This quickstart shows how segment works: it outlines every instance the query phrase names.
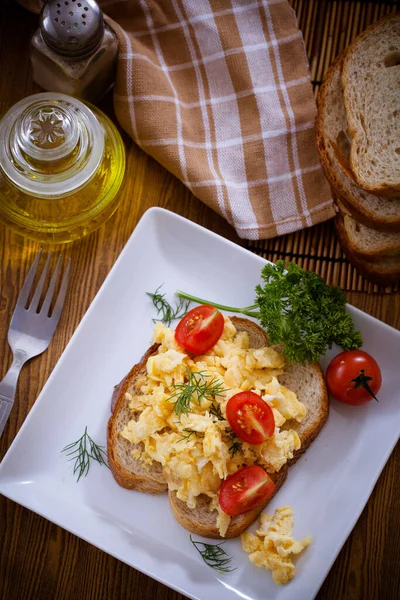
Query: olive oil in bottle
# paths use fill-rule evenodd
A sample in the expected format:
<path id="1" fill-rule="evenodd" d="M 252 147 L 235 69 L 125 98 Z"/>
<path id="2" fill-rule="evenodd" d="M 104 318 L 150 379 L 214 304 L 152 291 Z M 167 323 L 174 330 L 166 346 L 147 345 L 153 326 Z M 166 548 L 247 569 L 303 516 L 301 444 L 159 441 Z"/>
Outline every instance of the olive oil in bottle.
<path id="1" fill-rule="evenodd" d="M 6 114 L 0 123 L 0 219 L 7 225 L 25 236 L 45 242 L 64 243 L 77 239 L 91 232 L 113 214 L 119 203 L 118 192 L 122 183 L 125 169 L 125 152 L 122 140 L 114 124 L 98 109 L 67 95 L 56 93 L 42 93 L 28 97 L 14 105 Z"/>

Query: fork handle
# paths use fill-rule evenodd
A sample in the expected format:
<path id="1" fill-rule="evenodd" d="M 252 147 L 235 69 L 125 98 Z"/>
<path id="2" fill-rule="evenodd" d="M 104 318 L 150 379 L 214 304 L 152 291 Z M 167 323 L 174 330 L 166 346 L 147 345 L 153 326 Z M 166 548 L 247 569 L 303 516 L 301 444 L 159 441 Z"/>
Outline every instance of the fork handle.
<path id="1" fill-rule="evenodd" d="M 1 435 L 6 423 L 14 401 L 17 385 L 19 374 L 22 367 L 29 357 L 25 351 L 18 348 L 14 353 L 13 361 L 3 380 L 0 382 L 0 437 Z"/>

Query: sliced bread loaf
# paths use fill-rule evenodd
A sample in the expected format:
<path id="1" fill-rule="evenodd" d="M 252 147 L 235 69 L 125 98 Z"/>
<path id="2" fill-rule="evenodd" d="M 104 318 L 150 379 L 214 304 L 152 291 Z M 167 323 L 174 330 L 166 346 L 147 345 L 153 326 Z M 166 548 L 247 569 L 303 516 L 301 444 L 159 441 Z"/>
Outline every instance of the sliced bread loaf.
<path id="1" fill-rule="evenodd" d="M 343 229 L 348 241 L 348 244 L 352 252 L 360 258 L 364 260 L 370 259 L 371 262 L 376 262 L 385 257 L 400 255 L 400 233 L 379 231 L 372 229 L 357 221 L 343 204 L 336 197 L 336 202 L 338 209 L 338 227 Z"/>
<path id="2" fill-rule="evenodd" d="M 341 71 L 343 60 L 343 54 L 336 59 L 326 74 L 318 98 L 318 109 L 316 121 L 316 129 L 317 145 L 321 162 L 327 178 L 335 193 L 347 207 L 359 222 L 373 228 L 385 231 L 400 231 L 400 195 L 396 198 L 379 197 L 360 188 L 355 183 L 349 160 L 351 140 L 347 133 L 347 122 L 341 83 Z"/>
<path id="3" fill-rule="evenodd" d="M 363 32 L 348 48 L 344 57 L 341 77 L 349 132 L 351 138 L 350 165 L 359 186 L 370 192 L 382 195 L 395 196 L 400 193 L 400 14 L 393 14 L 376 23 Z"/>

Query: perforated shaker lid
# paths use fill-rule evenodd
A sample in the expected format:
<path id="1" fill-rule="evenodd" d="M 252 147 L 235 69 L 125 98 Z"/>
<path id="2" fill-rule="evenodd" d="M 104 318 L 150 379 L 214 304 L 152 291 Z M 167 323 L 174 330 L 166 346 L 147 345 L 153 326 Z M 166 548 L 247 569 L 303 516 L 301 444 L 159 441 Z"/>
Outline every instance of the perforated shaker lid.
<path id="1" fill-rule="evenodd" d="M 56 53 L 71 58 L 78 58 L 91 53 L 100 45 L 104 34 L 104 24 L 102 12 L 95 0 L 49 0 L 43 7 L 40 15 L 39 24 L 43 39 L 50 49 Z"/>

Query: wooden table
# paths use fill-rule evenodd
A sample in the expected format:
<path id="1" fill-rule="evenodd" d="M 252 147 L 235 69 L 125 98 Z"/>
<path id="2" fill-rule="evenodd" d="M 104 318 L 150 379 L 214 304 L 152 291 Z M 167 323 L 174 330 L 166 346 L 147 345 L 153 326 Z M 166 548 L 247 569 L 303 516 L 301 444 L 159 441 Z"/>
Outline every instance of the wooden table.
<path id="1" fill-rule="evenodd" d="M 70 292 L 59 327 L 48 351 L 30 362 L 22 371 L 15 406 L 0 442 L 0 453 L 2 458 L 19 430 L 35 400 L 70 338 L 142 215 L 150 206 L 161 206 L 180 214 L 238 243 L 242 243 L 228 224 L 196 199 L 184 186 L 124 136 L 127 150 L 127 171 L 123 200 L 117 213 L 95 233 L 65 249 L 66 254 L 73 257 L 73 271 Z M 75 600 L 132 598 L 147 600 L 182 600 L 183 596 L 156 582 L 28 510 L 2 497 L 0 503 L 0 597 L 4 599 Z M 399 444 L 390 458 L 368 503 L 321 589 L 317 600 L 394 600 L 400 598 L 400 496 L 398 492 L 400 473 L 400 449 Z M 37 18 L 9 1 L 2 5 L 0 16 L 0 115 L 19 99 L 39 90 L 32 81 L 28 55 L 29 40 L 36 26 Z M 0 339 L 1 357 L 0 378 L 5 374 L 11 360 L 11 353 L 6 341 L 8 324 L 28 268 L 39 247 L 37 243 L 22 239 L 0 225 Z M 368 294 L 352 292 L 347 295 L 351 303 L 391 325 L 400 328 L 400 294 Z M 102 105 L 112 115 L 109 97 Z"/>

